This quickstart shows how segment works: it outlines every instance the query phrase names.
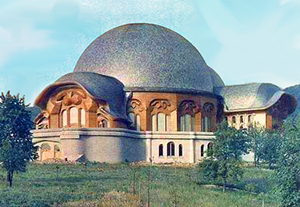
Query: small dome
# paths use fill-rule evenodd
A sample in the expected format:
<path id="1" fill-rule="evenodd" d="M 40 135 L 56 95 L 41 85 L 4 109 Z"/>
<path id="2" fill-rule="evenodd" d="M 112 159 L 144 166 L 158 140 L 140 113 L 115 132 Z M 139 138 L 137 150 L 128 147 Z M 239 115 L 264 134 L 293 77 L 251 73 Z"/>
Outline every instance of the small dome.
<path id="1" fill-rule="evenodd" d="M 213 88 L 217 86 L 224 86 L 224 83 L 214 70 L 208 67 L 198 50 L 187 40 L 177 33 L 161 26 L 150 24 L 140 23 L 124 25 L 113 29 L 105 33 L 92 42 L 80 57 L 75 68 L 74 72 L 93 72 L 114 77 L 121 81 L 125 85 L 126 90 L 143 91 L 192 91 L 213 93 Z"/>
<path id="2" fill-rule="evenodd" d="M 95 73 L 91 72 L 79 72 L 75 73 L 69 73 L 63 76 L 57 80 L 54 84 L 50 85 L 44 89 L 35 101 L 35 105 L 36 105 L 42 108 L 45 108 L 48 100 L 52 93 L 59 87 L 66 85 L 76 85 L 83 89 L 92 97 L 97 100 L 102 100 L 108 103 L 109 107 L 109 112 L 112 117 L 127 119 L 126 108 L 127 99 L 124 89 L 124 85 L 120 81 L 115 78 Z"/>

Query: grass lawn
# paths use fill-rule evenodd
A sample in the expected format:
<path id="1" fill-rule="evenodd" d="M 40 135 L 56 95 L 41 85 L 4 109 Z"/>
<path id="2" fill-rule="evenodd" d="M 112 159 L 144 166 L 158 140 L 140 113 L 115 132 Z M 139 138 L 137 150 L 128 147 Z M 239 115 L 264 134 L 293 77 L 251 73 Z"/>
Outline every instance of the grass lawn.
<path id="1" fill-rule="evenodd" d="M 82 164 L 42 164 L 30 163 L 27 173 L 19 173 L 14 176 L 14 188 L 9 188 L 5 180 L 5 172 L 0 170 L 0 206 L 112 206 L 138 206 L 138 201 L 140 197 L 141 203 L 140 207 L 145 205 L 147 201 L 148 189 L 148 176 L 149 166 L 129 166 L 125 164 L 112 165 L 95 163 L 88 163 L 86 166 Z M 264 206 L 278 206 L 275 200 L 268 193 L 272 187 L 272 181 L 269 176 L 274 172 L 268 170 L 253 168 L 245 168 L 244 178 L 239 182 L 235 184 L 236 188 L 249 190 L 229 190 L 225 193 L 222 193 L 222 189 L 199 185 L 199 178 L 196 167 L 155 166 L 151 167 L 149 191 L 150 195 L 151 206 L 174 206 L 174 202 L 179 206 L 227 207 L 228 206 L 255 207 L 262 206 L 262 200 L 264 200 Z M 135 189 L 136 195 L 132 194 Z"/>

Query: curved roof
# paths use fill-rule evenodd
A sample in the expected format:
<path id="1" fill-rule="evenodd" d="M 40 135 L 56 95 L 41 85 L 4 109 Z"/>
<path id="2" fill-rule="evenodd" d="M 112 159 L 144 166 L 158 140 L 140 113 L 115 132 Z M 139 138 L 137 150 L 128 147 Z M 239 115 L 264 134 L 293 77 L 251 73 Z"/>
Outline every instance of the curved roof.
<path id="1" fill-rule="evenodd" d="M 273 84 L 267 83 L 251 83 L 249 84 L 235 85 L 215 88 L 215 93 L 223 97 L 224 99 L 224 108 L 225 112 L 230 112 L 250 110 L 261 110 L 266 109 L 272 106 L 284 95 L 289 95 L 292 108 L 290 113 L 294 112 L 296 105 L 296 99 L 291 95 L 287 93 L 282 90 L 277 86 Z"/>
<path id="2" fill-rule="evenodd" d="M 136 91 L 140 90 L 145 91 L 177 91 L 178 88 L 181 92 L 188 91 L 193 91 L 213 93 L 213 88 L 217 86 L 224 86 L 223 82 L 213 69 L 209 68 L 206 64 L 203 58 L 196 48 L 187 40 L 177 33 L 164 27 L 152 24 L 139 23 L 129 24 L 117 27 L 105 33 L 92 42 L 80 57 L 74 70 L 76 72 L 93 72 L 114 77 L 121 81 L 126 87 L 127 91 Z"/>
<path id="3" fill-rule="evenodd" d="M 126 110 L 126 105 L 127 101 L 126 96 L 124 89 L 124 85 L 119 81 L 115 78 L 91 72 L 78 72 L 74 73 L 70 73 L 65 75 L 60 78 L 53 84 L 44 89 L 44 90 L 35 101 L 35 105 L 36 105 L 44 109 L 50 95 L 54 92 L 54 90 L 61 86 L 68 85 L 76 85 L 80 87 L 86 91 L 91 97 L 97 100 L 102 100 L 108 103 L 109 107 L 109 112 L 113 117 L 127 119 Z"/>

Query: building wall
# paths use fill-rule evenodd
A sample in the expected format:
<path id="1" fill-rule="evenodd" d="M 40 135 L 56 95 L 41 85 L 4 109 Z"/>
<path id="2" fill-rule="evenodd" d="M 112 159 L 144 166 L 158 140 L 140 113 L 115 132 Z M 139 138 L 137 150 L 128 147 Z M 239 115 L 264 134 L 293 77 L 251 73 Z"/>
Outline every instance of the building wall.
<path id="1" fill-rule="evenodd" d="M 124 120 L 113 117 L 105 110 L 109 108 L 107 103 L 103 101 L 99 100 L 95 100 L 91 97 L 82 89 L 76 86 L 71 85 L 69 86 L 62 86 L 53 91 L 50 97 L 44 97 L 47 101 L 45 108 L 42 108 L 42 111 L 36 119 L 36 129 L 42 129 L 71 128 L 79 128 L 77 127 L 90 128 L 103 127 L 102 121 L 105 121 L 105 127 L 114 128 L 127 128 L 127 124 Z"/>
<path id="2" fill-rule="evenodd" d="M 114 163 L 118 163 L 127 161 L 131 162 L 136 161 L 145 161 L 150 162 L 150 158 L 155 163 L 169 163 L 173 162 L 192 163 L 198 162 L 200 160 L 204 158 L 200 156 L 200 147 L 203 143 L 206 152 L 208 144 L 214 139 L 213 133 L 191 132 L 140 132 L 124 129 L 100 129 L 96 128 L 92 129 L 84 128 L 67 128 L 65 129 L 55 129 L 36 130 L 32 131 L 34 137 L 33 142 L 40 146 L 43 144 L 49 144 L 52 152 L 53 152 L 54 142 L 61 147 L 61 154 L 60 158 L 65 160 L 82 161 L 86 160 L 91 161 Z M 175 156 L 167 156 L 167 144 L 172 141 L 175 145 Z M 163 156 L 159 156 L 159 145 L 163 144 Z M 183 150 L 182 156 L 179 156 L 178 144 L 181 144 Z M 52 153 L 50 158 L 54 158 L 54 154 Z"/>
<path id="3" fill-rule="evenodd" d="M 252 125 L 252 127 L 255 123 L 260 126 L 270 128 L 270 121 L 271 120 L 267 119 L 267 111 L 265 110 L 261 111 L 243 111 L 237 112 L 225 113 L 225 117 L 227 117 L 228 123 L 231 126 L 233 126 L 239 129 L 241 128 L 246 129 L 250 126 Z M 236 121 L 235 125 L 233 122 L 233 117 L 235 117 Z M 242 115 L 243 119 L 244 122 L 242 123 L 240 118 Z M 249 116 L 251 116 L 251 117 L 249 121 Z M 272 123 L 271 126 L 272 128 Z"/>
<path id="4" fill-rule="evenodd" d="M 169 131 L 180 131 L 179 126 L 181 114 L 189 113 L 194 116 L 195 124 L 194 131 L 198 132 L 201 131 L 201 123 L 203 115 L 208 115 L 203 111 L 203 107 L 206 103 L 210 103 L 214 106 L 213 110 L 210 115 L 212 120 L 211 127 L 211 131 L 216 131 L 216 118 L 218 106 L 218 101 L 216 97 L 205 96 L 201 95 L 186 94 L 161 92 L 133 92 L 132 99 L 131 104 L 130 102 L 129 112 L 134 112 L 135 114 L 140 116 L 140 131 L 153 131 L 152 126 L 152 115 L 157 114 L 161 112 L 170 116 L 170 120 L 171 122 Z M 185 106 L 190 108 L 184 110 L 180 107 L 185 103 L 190 104 Z"/>

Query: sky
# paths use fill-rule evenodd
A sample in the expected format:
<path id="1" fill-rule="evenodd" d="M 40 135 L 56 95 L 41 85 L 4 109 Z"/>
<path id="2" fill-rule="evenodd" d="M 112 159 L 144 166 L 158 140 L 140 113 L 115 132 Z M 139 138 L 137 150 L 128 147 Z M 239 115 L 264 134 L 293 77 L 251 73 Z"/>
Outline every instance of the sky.
<path id="1" fill-rule="evenodd" d="M 40 92 L 48 85 L 54 82 L 63 75 L 73 71 L 78 59 L 87 46 L 100 35 L 113 28 L 124 24 L 138 22 L 157 24 L 168 28 L 180 34 L 192 43 L 199 51 L 208 65 L 214 69 L 221 77 L 226 85 L 241 84 L 255 82 L 265 82 L 275 84 L 282 88 L 300 83 L 300 0 L 0 0 L 0 90 L 6 93 L 9 89 L 14 94 L 25 95 L 26 102 L 32 104 Z"/>

